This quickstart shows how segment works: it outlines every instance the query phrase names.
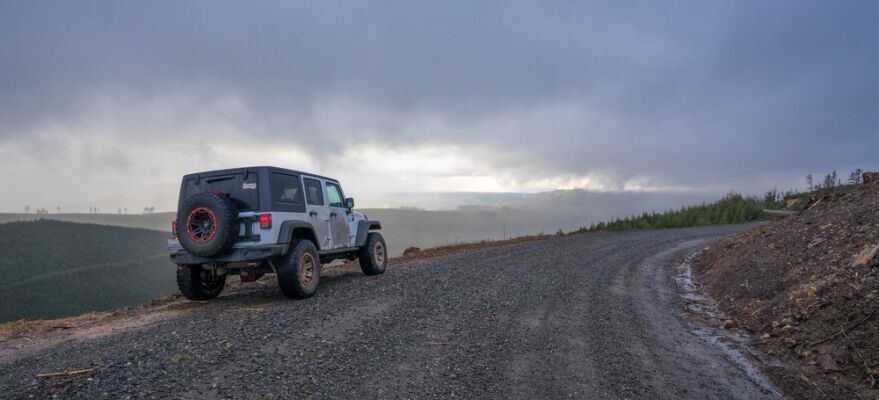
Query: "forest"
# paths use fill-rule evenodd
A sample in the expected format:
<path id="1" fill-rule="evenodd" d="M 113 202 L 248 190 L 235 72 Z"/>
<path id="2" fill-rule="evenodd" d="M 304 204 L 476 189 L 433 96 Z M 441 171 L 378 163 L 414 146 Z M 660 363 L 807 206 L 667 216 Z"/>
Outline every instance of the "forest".
<path id="1" fill-rule="evenodd" d="M 765 218 L 762 202 L 755 198 L 747 198 L 735 193 L 730 193 L 720 200 L 712 203 L 682 207 L 676 210 L 671 210 L 661 213 L 653 212 L 613 219 L 606 222 L 601 222 L 579 229 L 576 233 L 599 232 L 607 232 L 640 229 L 674 228 L 724 224 L 736 224 L 760 220 Z"/>

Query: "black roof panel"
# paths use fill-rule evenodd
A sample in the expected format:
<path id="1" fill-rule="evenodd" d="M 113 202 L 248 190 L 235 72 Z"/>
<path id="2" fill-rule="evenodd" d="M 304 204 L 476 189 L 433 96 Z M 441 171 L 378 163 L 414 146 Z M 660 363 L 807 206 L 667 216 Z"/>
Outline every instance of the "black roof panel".
<path id="1" fill-rule="evenodd" d="M 188 174 L 184 176 L 184 179 L 197 176 L 204 177 L 223 175 L 229 175 L 243 173 L 248 171 L 256 173 L 257 170 L 264 169 L 274 172 L 280 172 L 284 173 L 314 177 L 339 183 L 337 179 L 327 177 L 311 173 L 270 166 L 253 166 L 251 167 L 242 167 L 219 170 L 207 171 Z"/>

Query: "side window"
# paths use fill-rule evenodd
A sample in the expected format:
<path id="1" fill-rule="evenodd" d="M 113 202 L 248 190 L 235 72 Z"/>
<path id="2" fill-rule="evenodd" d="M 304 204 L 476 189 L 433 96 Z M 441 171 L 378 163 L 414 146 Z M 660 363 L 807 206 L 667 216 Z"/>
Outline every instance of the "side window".
<path id="1" fill-rule="evenodd" d="M 342 195 L 341 188 L 337 184 L 327 182 L 327 192 L 329 205 L 332 207 L 344 207 L 344 203 Z"/>
<path id="2" fill-rule="evenodd" d="M 271 178 L 272 201 L 277 203 L 298 204 L 303 204 L 303 199 L 300 182 L 297 176 L 278 173 L 272 173 Z"/>
<path id="3" fill-rule="evenodd" d="M 320 206 L 324 205 L 323 195 L 321 185 L 319 181 L 312 179 L 304 178 L 305 188 L 306 193 L 305 194 L 307 204 L 312 205 L 316 205 Z"/>

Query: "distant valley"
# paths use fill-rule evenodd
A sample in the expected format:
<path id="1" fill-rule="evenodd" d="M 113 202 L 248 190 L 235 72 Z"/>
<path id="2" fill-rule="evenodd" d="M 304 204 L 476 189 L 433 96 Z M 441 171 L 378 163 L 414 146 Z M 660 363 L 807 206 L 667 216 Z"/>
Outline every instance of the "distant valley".
<path id="1" fill-rule="evenodd" d="M 164 247 L 166 235 L 159 231 L 46 220 L 26 222 L 15 222 L 0 224 L 0 274 L 4 278 L 0 284 L 0 322 L 18 319 L 45 319 L 79 314 L 91 311 L 106 310 L 146 301 L 176 291 L 174 267 L 168 261 Z"/>
<path id="2" fill-rule="evenodd" d="M 436 194 L 433 203 L 422 197 L 432 195 L 401 195 L 402 204 L 422 205 L 427 204 L 443 205 L 453 201 L 471 201 L 452 209 L 425 209 L 409 206 L 394 208 L 357 208 L 373 219 L 382 221 L 391 254 L 397 255 L 410 246 L 423 248 L 459 242 L 502 239 L 517 236 L 543 233 L 555 233 L 560 229 L 566 232 L 576 230 L 591 223 L 648 211 L 663 211 L 718 199 L 719 194 L 698 192 L 663 193 L 643 192 L 595 192 L 574 189 L 528 194 Z M 4 222 L 45 218 L 67 221 L 149 229 L 168 232 L 175 213 L 166 213 L 121 215 L 115 214 L 0 214 L 0 223 Z"/>

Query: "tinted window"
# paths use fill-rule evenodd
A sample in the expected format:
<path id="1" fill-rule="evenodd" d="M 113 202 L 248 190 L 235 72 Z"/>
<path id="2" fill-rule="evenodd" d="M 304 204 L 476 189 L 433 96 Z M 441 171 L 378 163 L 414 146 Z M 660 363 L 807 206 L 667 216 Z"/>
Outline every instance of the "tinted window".
<path id="1" fill-rule="evenodd" d="M 205 173 L 194 176 L 184 177 L 180 202 L 178 208 L 183 206 L 183 200 L 196 194 L 203 193 L 215 193 L 227 195 L 239 211 L 248 211 L 257 209 L 259 205 L 257 185 L 258 174 L 254 172 L 247 173 L 232 171 L 221 171 L 214 173 Z"/>
<path id="2" fill-rule="evenodd" d="M 331 183 L 327 183 L 327 192 L 329 205 L 332 207 L 344 207 L 344 203 L 342 197 L 341 188 L 336 184 Z"/>
<path id="3" fill-rule="evenodd" d="M 324 205 L 323 195 L 321 185 L 319 181 L 312 179 L 304 178 L 305 188 L 305 194 L 306 200 L 309 205 Z"/>
<path id="4" fill-rule="evenodd" d="M 278 173 L 271 173 L 271 183 L 272 199 L 274 202 L 291 204 L 303 204 L 303 197 L 299 178 L 296 176 Z"/>

